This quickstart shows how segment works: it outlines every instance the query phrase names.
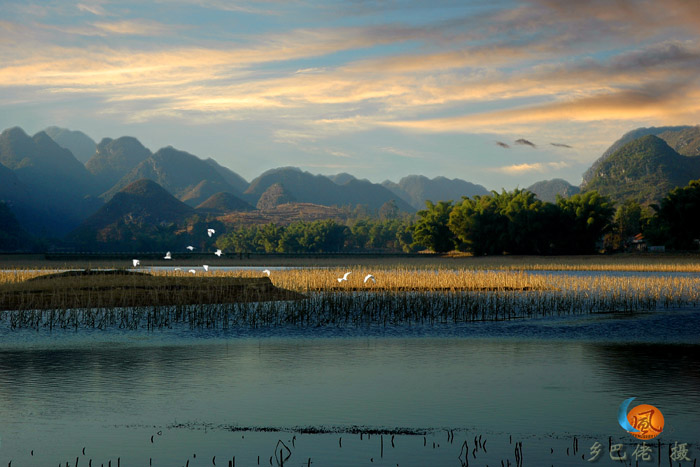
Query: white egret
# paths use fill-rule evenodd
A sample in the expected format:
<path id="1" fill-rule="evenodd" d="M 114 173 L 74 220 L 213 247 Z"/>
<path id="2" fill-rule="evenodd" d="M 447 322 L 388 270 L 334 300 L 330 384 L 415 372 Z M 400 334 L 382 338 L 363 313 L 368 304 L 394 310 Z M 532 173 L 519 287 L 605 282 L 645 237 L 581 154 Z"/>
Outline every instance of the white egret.
<path id="1" fill-rule="evenodd" d="M 193 251 L 195 247 L 191 246 L 187 246 L 186 249 L 190 250 L 188 251 Z"/>
<path id="2" fill-rule="evenodd" d="M 269 277 L 271 273 L 269 269 L 266 269 L 261 272 L 265 274 Z"/>
<path id="3" fill-rule="evenodd" d="M 164 259 L 169 260 L 173 259 L 172 258 L 171 253 L 169 250 L 164 257 Z"/>
<path id="4" fill-rule="evenodd" d="M 212 236 L 215 232 L 215 230 L 210 228 L 208 228 L 207 231 L 208 236 L 211 237 L 212 237 Z"/>
<path id="5" fill-rule="evenodd" d="M 133 262 L 133 266 L 136 267 L 140 265 L 140 261 L 137 259 L 133 259 L 132 262 Z"/>
<path id="6" fill-rule="evenodd" d="M 219 257 L 223 254 L 221 249 L 217 249 L 215 253 L 213 253 Z"/>
<path id="7" fill-rule="evenodd" d="M 189 273 L 196 274 L 196 270 L 192 269 L 189 269 L 188 271 Z"/>
<path id="8" fill-rule="evenodd" d="M 346 272 L 343 276 L 342 278 L 337 278 L 338 282 L 347 281 L 348 277 L 351 273 L 352 272 Z"/>
<path id="9" fill-rule="evenodd" d="M 364 279 L 364 283 L 367 283 L 368 280 L 372 280 L 373 283 L 376 283 L 376 280 L 374 276 L 370 274 L 368 274 Z"/>
<path id="10" fill-rule="evenodd" d="M 209 270 L 209 266 L 205 264 L 204 266 L 203 264 L 203 268 L 206 272 L 207 271 Z"/>

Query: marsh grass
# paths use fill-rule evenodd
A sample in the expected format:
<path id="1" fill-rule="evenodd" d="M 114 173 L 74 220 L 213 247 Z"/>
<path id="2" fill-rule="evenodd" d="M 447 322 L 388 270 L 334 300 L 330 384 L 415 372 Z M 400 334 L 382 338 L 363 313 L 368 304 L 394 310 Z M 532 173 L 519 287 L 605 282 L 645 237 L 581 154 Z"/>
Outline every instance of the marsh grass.
<path id="1" fill-rule="evenodd" d="M 315 269 L 294 269 L 273 271 L 271 278 L 274 283 L 280 287 L 301 292 L 342 292 L 365 291 L 411 292 L 446 291 L 491 291 L 547 289 L 549 286 L 543 278 L 518 271 L 493 272 L 468 270 L 448 270 L 444 269 L 434 270 L 411 268 L 372 269 L 360 267 L 351 268 Z M 364 283 L 364 278 L 371 273 L 377 282 L 370 280 Z M 337 281 L 347 272 L 351 272 L 346 281 Z"/>
<path id="2" fill-rule="evenodd" d="M 301 269 L 273 271 L 269 279 L 258 271 L 199 271 L 195 277 L 184 271 L 163 271 L 152 274 L 104 275 L 85 285 L 84 278 L 68 276 L 30 280 L 38 274 L 17 272 L 0 274 L 0 302 L 4 311 L 0 313 L 0 321 L 7 321 L 12 328 L 71 327 L 153 329 L 182 324 L 195 328 L 262 327 L 295 326 L 301 327 L 346 326 L 428 325 L 589 313 L 631 313 L 662 308 L 695 307 L 700 303 L 700 280 L 693 277 L 621 277 L 602 274 L 592 277 L 578 277 L 556 274 L 530 274 L 520 271 L 426 270 L 405 268 L 385 269 L 356 267 L 348 269 Z M 265 295 L 260 291 L 274 285 L 280 289 L 291 291 L 282 296 Z M 363 282 L 365 274 L 374 274 L 377 282 Z M 337 281 L 347 270 L 351 271 L 347 281 Z M 239 287 L 247 282 L 247 291 Z"/>
<path id="3" fill-rule="evenodd" d="M 217 304 L 240 301 L 244 302 L 301 298 L 300 294 L 278 289 L 266 277 L 248 278 L 228 276 L 210 276 L 188 277 L 181 275 L 153 275 L 145 273 L 114 270 L 115 271 L 98 271 L 68 272 L 44 275 L 32 275 L 21 280 L 6 281 L 0 290 L 0 310 L 53 309 L 115 307 L 160 306 L 199 304 Z M 15 277 L 23 277 L 20 273 Z"/>

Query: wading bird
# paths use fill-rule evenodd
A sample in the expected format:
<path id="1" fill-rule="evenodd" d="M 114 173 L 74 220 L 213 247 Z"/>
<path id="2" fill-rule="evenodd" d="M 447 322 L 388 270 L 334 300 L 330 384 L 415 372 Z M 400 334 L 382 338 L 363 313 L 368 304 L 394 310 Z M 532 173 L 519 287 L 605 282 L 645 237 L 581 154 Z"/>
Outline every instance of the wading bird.
<path id="1" fill-rule="evenodd" d="M 207 233 L 209 237 L 213 237 L 212 236 L 215 232 L 215 230 L 210 228 L 208 230 L 207 228 Z"/>
<path id="2" fill-rule="evenodd" d="M 191 246 L 187 246 L 186 249 L 190 250 L 188 251 L 193 251 L 195 247 L 194 247 L 190 245 Z"/>
<path id="3" fill-rule="evenodd" d="M 203 268 L 206 272 L 207 271 L 209 270 L 209 266 L 205 264 L 204 266 L 203 264 Z"/>
<path id="4" fill-rule="evenodd" d="M 348 276 L 352 273 L 350 272 L 346 272 L 342 278 L 337 278 L 338 282 L 347 281 Z"/>
<path id="5" fill-rule="evenodd" d="M 192 269 L 189 269 L 188 271 L 189 273 L 196 274 L 196 270 Z"/>
<path id="6" fill-rule="evenodd" d="M 261 272 L 265 274 L 269 277 L 270 275 L 270 270 L 268 269 L 266 269 Z"/>
<path id="7" fill-rule="evenodd" d="M 164 259 L 169 260 L 173 259 L 172 258 L 171 253 L 169 250 L 164 257 Z"/>
<path id="8" fill-rule="evenodd" d="M 368 274 L 364 279 L 364 283 L 367 283 L 368 280 L 372 280 L 373 283 L 376 283 L 376 280 L 374 276 L 370 274 Z"/>
<path id="9" fill-rule="evenodd" d="M 137 259 L 133 259 L 132 262 L 134 267 L 136 267 L 140 265 L 140 261 Z"/>
<path id="10" fill-rule="evenodd" d="M 215 253 L 213 253 L 219 257 L 221 257 L 222 253 L 222 250 L 221 249 L 217 249 Z"/>

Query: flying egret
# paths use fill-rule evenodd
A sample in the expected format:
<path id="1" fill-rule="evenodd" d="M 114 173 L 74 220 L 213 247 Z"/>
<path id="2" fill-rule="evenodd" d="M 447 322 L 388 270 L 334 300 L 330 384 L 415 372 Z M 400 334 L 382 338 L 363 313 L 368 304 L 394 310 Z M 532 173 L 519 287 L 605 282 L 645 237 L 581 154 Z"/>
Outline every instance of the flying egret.
<path id="1" fill-rule="evenodd" d="M 265 274 L 269 277 L 271 272 L 270 271 L 269 269 L 266 269 L 261 272 Z"/>
<path id="2" fill-rule="evenodd" d="M 192 269 L 189 269 L 188 271 L 189 273 L 196 274 L 196 270 Z"/>
<path id="3" fill-rule="evenodd" d="M 348 277 L 351 273 L 352 272 L 346 272 L 343 276 L 342 278 L 337 278 L 338 282 L 347 281 Z"/>
<path id="4" fill-rule="evenodd" d="M 174 268 L 174 271 L 181 271 L 182 269 L 178 267 Z"/>
<path id="5" fill-rule="evenodd" d="M 173 259 L 172 258 L 171 253 L 169 250 L 164 257 L 164 259 L 169 260 Z"/>
<path id="6" fill-rule="evenodd" d="M 204 266 L 203 264 L 203 268 L 206 272 L 207 271 L 209 270 L 209 266 L 205 264 Z"/>
<path id="7" fill-rule="evenodd" d="M 137 259 L 133 259 L 132 262 L 133 262 L 133 266 L 136 267 L 140 265 L 140 261 Z"/>
<path id="8" fill-rule="evenodd" d="M 213 253 L 219 257 L 223 254 L 221 249 L 217 249 L 215 253 Z"/>
<path id="9" fill-rule="evenodd" d="M 186 248 L 190 251 L 193 251 L 195 247 L 191 246 L 187 246 Z"/>
<path id="10" fill-rule="evenodd" d="M 364 279 L 364 283 L 367 283 L 368 280 L 372 280 L 373 283 L 376 283 L 376 280 L 374 276 L 370 274 L 368 274 Z"/>
<path id="11" fill-rule="evenodd" d="M 212 237 L 212 236 L 215 232 L 215 230 L 210 228 L 208 228 L 207 231 L 208 236 L 211 237 Z"/>

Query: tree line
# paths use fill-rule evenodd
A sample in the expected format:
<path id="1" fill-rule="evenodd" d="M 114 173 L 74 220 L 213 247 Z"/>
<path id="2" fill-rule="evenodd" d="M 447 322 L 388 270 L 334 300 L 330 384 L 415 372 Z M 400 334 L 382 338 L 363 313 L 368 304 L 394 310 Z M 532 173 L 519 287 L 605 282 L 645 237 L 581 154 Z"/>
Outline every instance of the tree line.
<path id="1" fill-rule="evenodd" d="M 272 224 L 239 227 L 218 238 L 216 242 L 217 247 L 226 252 L 241 253 L 333 253 L 347 251 L 368 251 L 407 252 L 416 251 L 413 243 L 411 219 L 379 219 L 365 218 L 357 220 L 349 225 L 341 224 L 334 220 L 298 221 L 285 226 Z"/>
<path id="2" fill-rule="evenodd" d="M 345 224 L 332 220 L 297 222 L 284 226 L 272 224 L 237 228 L 220 237 L 215 244 L 225 251 L 239 253 L 324 253 L 348 251 L 372 251 L 413 252 L 427 249 L 439 253 L 457 250 L 479 255 L 522 254 L 547 255 L 570 254 L 589 254 L 601 251 L 614 252 L 631 247 L 634 236 L 641 233 L 649 244 L 666 246 L 672 249 L 684 250 L 697 249 L 700 236 L 700 179 L 673 190 L 657 205 L 646 206 L 634 201 L 628 201 L 617 207 L 606 197 L 591 191 L 565 198 L 560 197 L 553 203 L 540 201 L 534 193 L 521 189 L 463 198 L 457 202 L 450 201 L 426 202 L 426 208 L 412 217 L 375 219 L 371 218 L 351 219 Z"/>
<path id="3" fill-rule="evenodd" d="M 591 191 L 565 198 L 558 197 L 555 203 L 540 201 L 534 193 L 522 189 L 494 191 L 487 195 L 466 197 L 456 202 L 450 201 L 426 202 L 426 208 L 413 215 L 402 214 L 391 201 L 374 213 L 360 207 L 347 211 L 343 220 L 298 221 L 287 225 L 274 224 L 232 227 L 213 217 L 193 216 L 183 224 L 139 225 L 122 221 L 107 232 L 108 237 L 78 241 L 78 247 L 92 251 L 162 251 L 189 244 L 203 252 L 217 246 L 227 253 L 327 253 L 361 251 L 368 252 L 414 252 L 428 250 L 439 253 L 457 250 L 479 255 L 522 254 L 549 255 L 624 251 L 631 247 L 634 236 L 641 233 L 648 245 L 662 245 L 675 250 L 697 250 L 700 245 L 700 179 L 673 190 L 656 205 L 644 205 L 630 200 L 616 207 L 607 197 Z M 9 250 L 27 248 L 27 236 L 13 219 L 8 208 L 0 202 L 0 238 Z M 31 248 L 38 251 L 46 249 L 51 239 L 33 238 Z M 201 232 L 214 227 L 218 234 L 216 238 L 202 237 Z"/>

